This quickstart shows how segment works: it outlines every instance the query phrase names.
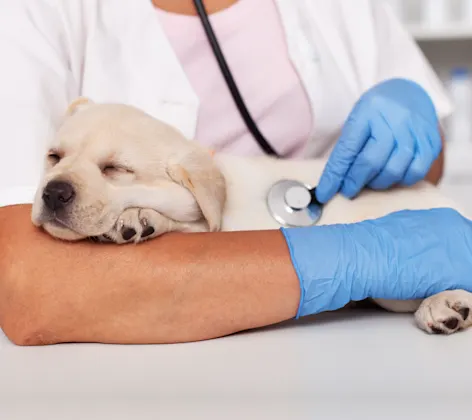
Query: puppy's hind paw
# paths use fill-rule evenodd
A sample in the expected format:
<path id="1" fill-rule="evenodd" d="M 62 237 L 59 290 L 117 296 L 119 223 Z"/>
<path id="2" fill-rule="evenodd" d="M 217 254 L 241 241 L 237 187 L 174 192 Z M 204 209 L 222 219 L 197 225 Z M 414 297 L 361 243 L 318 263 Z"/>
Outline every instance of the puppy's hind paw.
<path id="1" fill-rule="evenodd" d="M 472 325 L 472 294 L 462 290 L 456 290 L 454 291 L 447 291 L 433 296 L 423 301 L 420 307 L 415 314 L 415 319 L 418 326 L 429 334 L 443 334 L 448 335 L 466 329 Z"/>

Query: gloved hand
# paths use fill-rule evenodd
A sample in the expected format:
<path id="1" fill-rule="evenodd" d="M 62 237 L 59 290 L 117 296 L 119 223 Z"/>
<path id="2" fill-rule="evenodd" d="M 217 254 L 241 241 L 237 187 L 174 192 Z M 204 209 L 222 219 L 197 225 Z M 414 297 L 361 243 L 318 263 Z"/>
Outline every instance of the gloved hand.
<path id="1" fill-rule="evenodd" d="M 367 91 L 359 100 L 346 121 L 340 137 L 331 154 L 316 190 L 317 199 L 324 204 L 339 192 L 348 198 L 354 198 L 365 186 L 375 189 L 386 189 L 397 184 L 412 185 L 425 178 L 442 149 L 442 143 L 438 119 L 433 102 L 424 89 L 414 82 L 402 79 L 392 79 L 379 84 Z"/>
<path id="2" fill-rule="evenodd" d="M 358 301 L 368 298 L 378 298 L 396 300 L 422 299 L 446 290 L 461 289 L 472 292 L 472 222 L 453 210 L 444 208 L 428 210 L 396 212 L 381 218 L 353 224 L 281 229 L 291 252 L 292 261 L 300 281 L 301 298 L 297 317 L 339 309 L 351 301 Z"/>

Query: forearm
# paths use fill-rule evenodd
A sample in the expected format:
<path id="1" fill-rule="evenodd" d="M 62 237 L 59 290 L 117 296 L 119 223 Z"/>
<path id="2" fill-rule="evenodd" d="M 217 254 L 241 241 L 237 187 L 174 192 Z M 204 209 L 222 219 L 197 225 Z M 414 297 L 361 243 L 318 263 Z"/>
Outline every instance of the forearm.
<path id="1" fill-rule="evenodd" d="M 15 217 L 8 217 L 10 231 L 17 234 L 12 235 L 9 250 L 18 249 L 14 242 L 26 237 L 32 241 L 30 249 L 23 255 L 15 255 L 9 270 L 7 284 L 1 285 L 11 293 L 3 293 L 1 298 L 0 321 L 5 333 L 18 344 L 34 344 L 65 342 L 142 343 L 168 343 L 209 339 L 290 319 L 296 315 L 300 297 L 298 278 L 293 268 L 286 243 L 279 231 L 200 234 L 172 234 L 135 246 L 100 245 L 86 242 L 68 243 L 57 241 L 32 227 L 29 218 L 29 205 L 20 208 L 0 209 L 0 216 L 15 212 Z M 34 276 L 31 267 L 33 261 L 35 265 Z"/>

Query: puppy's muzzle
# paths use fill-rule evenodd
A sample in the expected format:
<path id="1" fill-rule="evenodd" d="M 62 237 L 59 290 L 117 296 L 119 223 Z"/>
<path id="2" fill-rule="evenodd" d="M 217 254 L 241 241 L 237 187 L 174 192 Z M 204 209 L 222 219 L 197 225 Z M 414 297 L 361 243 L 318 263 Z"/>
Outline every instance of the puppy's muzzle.
<path id="1" fill-rule="evenodd" d="M 54 211 L 61 210 L 72 204 L 74 200 L 76 195 L 75 191 L 73 187 L 70 183 L 62 181 L 50 181 L 43 190 L 42 199 L 47 209 Z"/>

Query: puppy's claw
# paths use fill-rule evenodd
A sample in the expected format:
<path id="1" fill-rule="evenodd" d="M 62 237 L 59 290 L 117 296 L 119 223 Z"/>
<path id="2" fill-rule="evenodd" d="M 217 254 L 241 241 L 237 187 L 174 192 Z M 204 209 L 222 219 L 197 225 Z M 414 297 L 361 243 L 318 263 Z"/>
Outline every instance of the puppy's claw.
<path id="1" fill-rule="evenodd" d="M 126 241 L 128 241 L 132 239 L 136 234 L 137 233 L 135 229 L 127 227 L 126 227 L 121 230 L 121 232 L 122 238 Z"/>
<path id="2" fill-rule="evenodd" d="M 431 329 L 432 334 L 439 334 L 437 335 L 445 334 L 445 333 L 442 329 L 432 326 Z"/>
<path id="3" fill-rule="evenodd" d="M 457 329 L 459 325 L 460 321 L 456 318 L 450 318 L 442 322 L 447 329 L 452 331 Z"/>
<path id="4" fill-rule="evenodd" d="M 151 226 L 147 226 L 143 231 L 141 235 L 142 238 L 145 238 L 155 233 L 155 229 Z"/>
<path id="5" fill-rule="evenodd" d="M 455 310 L 460 314 L 464 321 L 466 321 L 469 317 L 470 313 L 470 309 L 467 307 L 461 307 Z"/>

